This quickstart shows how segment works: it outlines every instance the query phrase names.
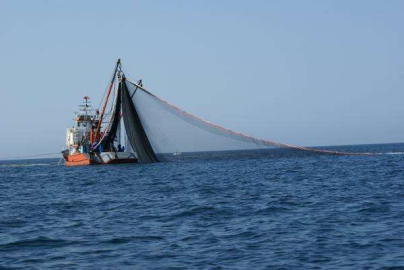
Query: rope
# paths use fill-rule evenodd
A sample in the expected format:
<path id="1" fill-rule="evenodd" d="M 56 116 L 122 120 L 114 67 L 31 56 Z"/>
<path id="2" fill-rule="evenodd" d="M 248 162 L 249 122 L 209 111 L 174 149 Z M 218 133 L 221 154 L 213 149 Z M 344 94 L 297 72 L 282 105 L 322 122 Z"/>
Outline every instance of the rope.
<path id="1" fill-rule="evenodd" d="M 9 160 L 22 159 L 34 157 L 48 156 L 55 155 L 59 155 L 62 153 L 60 152 L 56 153 L 52 153 L 42 154 L 31 155 L 23 156 L 18 156 L 10 157 L 0 158 L 0 160 Z"/>

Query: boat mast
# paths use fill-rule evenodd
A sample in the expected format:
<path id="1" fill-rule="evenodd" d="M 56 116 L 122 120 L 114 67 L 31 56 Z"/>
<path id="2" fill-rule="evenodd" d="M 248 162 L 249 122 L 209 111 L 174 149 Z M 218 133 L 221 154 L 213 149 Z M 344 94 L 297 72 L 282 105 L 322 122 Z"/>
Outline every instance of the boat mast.
<path id="1" fill-rule="evenodd" d="M 114 72 L 109 85 L 106 96 L 103 106 L 102 110 L 97 127 L 95 132 L 95 136 L 93 136 L 91 143 L 91 145 L 94 141 L 98 141 L 100 138 L 100 131 L 103 119 L 108 102 L 111 91 L 113 87 L 117 71 L 121 69 L 121 63 L 119 58 L 118 60 L 115 67 Z"/>

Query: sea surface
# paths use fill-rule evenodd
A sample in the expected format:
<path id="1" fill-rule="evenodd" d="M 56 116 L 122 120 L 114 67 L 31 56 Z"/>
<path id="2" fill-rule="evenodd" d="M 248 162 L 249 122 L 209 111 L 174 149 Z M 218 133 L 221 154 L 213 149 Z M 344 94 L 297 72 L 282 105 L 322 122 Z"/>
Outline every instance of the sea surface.
<path id="1" fill-rule="evenodd" d="M 59 159 L 0 161 L 0 269 L 404 269 L 404 144 L 337 147 L 341 151 L 372 152 L 383 153 L 375 156 L 295 156 L 279 157 L 263 154 L 235 154 L 223 153 L 183 155 L 174 157 L 169 161 L 156 164 L 143 164 L 68 168 L 57 164 Z"/>

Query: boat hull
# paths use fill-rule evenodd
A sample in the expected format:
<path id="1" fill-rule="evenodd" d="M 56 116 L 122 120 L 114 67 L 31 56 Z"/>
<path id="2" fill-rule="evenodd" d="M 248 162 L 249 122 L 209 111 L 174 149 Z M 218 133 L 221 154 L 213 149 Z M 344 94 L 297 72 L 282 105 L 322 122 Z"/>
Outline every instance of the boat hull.
<path id="1" fill-rule="evenodd" d="M 70 167 L 71 166 L 77 166 L 96 165 L 119 164 L 137 163 L 139 161 L 133 153 L 121 152 L 105 152 L 103 153 L 76 153 L 69 155 L 62 155 L 65 160 L 65 165 Z"/>

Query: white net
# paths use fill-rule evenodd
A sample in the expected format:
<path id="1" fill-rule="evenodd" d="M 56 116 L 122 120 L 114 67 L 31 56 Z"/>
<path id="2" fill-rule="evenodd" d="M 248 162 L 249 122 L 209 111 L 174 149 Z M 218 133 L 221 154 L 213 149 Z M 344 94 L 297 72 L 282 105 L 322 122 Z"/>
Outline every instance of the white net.
<path id="1" fill-rule="evenodd" d="M 196 152 L 221 151 L 242 150 L 267 149 L 281 149 L 295 152 L 339 155 L 346 154 L 358 154 L 356 153 L 346 153 L 316 149 L 312 149 L 284 144 L 257 138 L 229 130 L 204 120 L 186 112 L 170 104 L 154 95 L 134 82 L 126 80 L 126 85 L 148 138 L 155 153 Z"/>

